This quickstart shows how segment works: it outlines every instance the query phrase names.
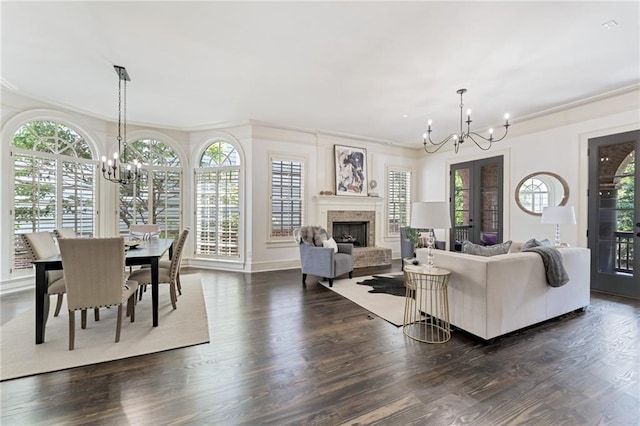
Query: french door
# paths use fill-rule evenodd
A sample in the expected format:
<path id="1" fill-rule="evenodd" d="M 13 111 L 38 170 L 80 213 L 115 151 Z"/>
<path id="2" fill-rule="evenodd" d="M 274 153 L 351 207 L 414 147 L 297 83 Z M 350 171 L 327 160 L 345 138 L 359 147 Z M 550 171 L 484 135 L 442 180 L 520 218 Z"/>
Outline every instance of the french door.
<path id="1" fill-rule="evenodd" d="M 451 236 L 451 250 L 459 250 L 462 241 L 467 240 L 477 244 L 493 244 L 502 242 L 503 234 L 503 155 L 484 159 L 451 165 L 450 176 Z"/>
<path id="2" fill-rule="evenodd" d="M 637 166 L 637 154 L 640 147 L 640 130 L 589 139 L 589 191 L 588 214 L 588 244 L 591 251 L 591 287 L 596 290 L 632 297 L 640 297 L 640 261 L 637 255 L 640 244 L 640 184 L 640 173 Z"/>

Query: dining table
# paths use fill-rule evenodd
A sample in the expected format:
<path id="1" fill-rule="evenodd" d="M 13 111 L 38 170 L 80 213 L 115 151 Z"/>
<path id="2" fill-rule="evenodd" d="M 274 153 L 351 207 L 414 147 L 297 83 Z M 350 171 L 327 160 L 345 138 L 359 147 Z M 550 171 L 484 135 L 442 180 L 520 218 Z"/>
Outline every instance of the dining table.
<path id="1" fill-rule="evenodd" d="M 173 254 L 173 239 L 156 238 L 144 241 L 137 246 L 128 248 L 125 258 L 126 266 L 149 265 L 151 269 L 152 287 L 152 322 L 154 328 L 158 326 L 158 319 L 159 259 L 168 251 L 170 259 Z M 35 267 L 35 335 L 36 345 L 45 342 L 45 334 L 46 324 L 49 312 L 48 278 L 47 277 L 48 271 L 63 269 L 61 256 L 59 255 L 32 261 Z"/>

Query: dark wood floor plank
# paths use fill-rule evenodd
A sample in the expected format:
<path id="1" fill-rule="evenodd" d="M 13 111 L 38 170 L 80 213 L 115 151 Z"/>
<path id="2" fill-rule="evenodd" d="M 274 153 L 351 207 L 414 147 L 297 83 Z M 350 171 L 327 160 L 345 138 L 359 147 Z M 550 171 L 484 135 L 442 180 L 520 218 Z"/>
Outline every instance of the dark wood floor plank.
<path id="1" fill-rule="evenodd" d="M 440 345 L 423 344 L 406 338 L 401 330 L 309 279 L 305 288 L 300 284 L 300 271 L 279 271 L 250 274 L 192 269 L 202 275 L 212 343 L 0 383 L 2 411 L 0 421 L 3 425 L 74 424 L 286 424 L 337 425 L 366 424 L 501 425 L 505 424 L 558 425 L 640 425 L 640 301 L 593 293 L 591 306 L 584 312 L 573 313 L 497 339 L 492 345 L 456 330 L 450 342 Z M 33 305 L 33 292 L 25 292 L 1 298 L 3 324 Z M 356 276 L 400 270 L 398 262 L 391 268 L 356 270 Z"/>

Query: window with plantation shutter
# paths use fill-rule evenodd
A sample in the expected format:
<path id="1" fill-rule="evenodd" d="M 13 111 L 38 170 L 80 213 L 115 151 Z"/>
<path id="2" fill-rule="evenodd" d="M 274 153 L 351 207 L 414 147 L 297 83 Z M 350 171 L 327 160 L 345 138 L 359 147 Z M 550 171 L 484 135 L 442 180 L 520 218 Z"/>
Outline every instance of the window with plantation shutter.
<path id="1" fill-rule="evenodd" d="M 271 189 L 270 210 L 271 214 L 270 229 L 270 239 L 275 240 L 281 239 L 290 240 L 293 236 L 293 230 L 302 226 L 303 219 L 304 195 L 304 163 L 296 160 L 280 159 L 271 157 Z"/>
<path id="2" fill-rule="evenodd" d="M 88 143 L 74 130 L 63 124 L 52 121 L 32 121 L 21 126 L 13 135 L 12 143 L 14 199 L 12 209 L 14 213 L 13 234 L 14 252 L 13 271 L 32 270 L 32 265 L 21 234 L 44 231 L 51 232 L 59 227 L 72 228 L 81 236 L 90 237 L 95 235 L 96 169 Z"/>
<path id="3" fill-rule="evenodd" d="M 405 170 L 389 168 L 387 178 L 387 231 L 388 235 L 395 235 L 399 234 L 400 228 L 410 224 L 411 194 L 411 173 Z"/>
<path id="4" fill-rule="evenodd" d="M 195 226 L 196 254 L 204 256 L 223 258 L 240 258 L 240 180 L 241 166 L 239 153 L 233 145 L 226 141 L 220 140 L 213 143 L 206 149 L 195 172 L 195 213 L 196 221 Z"/>
<path id="5" fill-rule="evenodd" d="M 142 161 L 141 178 L 132 184 L 120 186 L 120 200 L 119 229 L 121 235 L 127 235 L 131 224 L 157 224 L 161 231 L 161 238 L 176 238 L 181 230 L 181 198 L 182 178 L 181 163 L 178 155 L 172 147 L 162 141 L 154 139 L 140 139 L 128 144 L 128 158 L 136 158 Z"/>

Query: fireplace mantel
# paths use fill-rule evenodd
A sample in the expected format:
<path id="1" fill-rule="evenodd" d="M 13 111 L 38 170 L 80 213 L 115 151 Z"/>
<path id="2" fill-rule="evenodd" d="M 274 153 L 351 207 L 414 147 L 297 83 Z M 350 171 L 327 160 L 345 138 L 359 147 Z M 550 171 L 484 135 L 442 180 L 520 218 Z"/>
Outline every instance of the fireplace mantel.
<path id="1" fill-rule="evenodd" d="M 332 196 L 323 195 L 312 197 L 316 203 L 318 223 L 325 227 L 329 227 L 328 218 L 328 211 L 367 211 L 374 212 L 375 216 L 375 228 L 369 231 L 378 236 L 383 236 L 383 217 L 384 199 L 380 197 L 341 196 Z"/>
<path id="2" fill-rule="evenodd" d="M 327 195 L 321 195 L 312 197 L 319 207 L 328 206 L 336 207 L 334 209 L 349 210 L 362 210 L 366 205 L 374 208 L 379 205 L 381 209 L 384 201 L 383 197 L 345 196 Z"/>

